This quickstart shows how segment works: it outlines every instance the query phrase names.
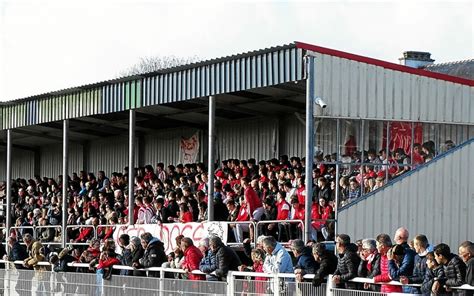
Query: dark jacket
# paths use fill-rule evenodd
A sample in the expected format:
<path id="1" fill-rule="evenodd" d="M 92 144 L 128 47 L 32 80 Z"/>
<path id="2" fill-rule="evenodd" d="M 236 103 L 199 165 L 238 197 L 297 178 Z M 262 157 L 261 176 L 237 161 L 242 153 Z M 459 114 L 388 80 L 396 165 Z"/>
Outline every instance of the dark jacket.
<path id="1" fill-rule="evenodd" d="M 69 263 L 75 262 L 76 259 L 72 256 L 68 254 L 66 254 L 61 257 L 56 265 L 54 265 L 53 270 L 56 272 L 73 272 L 76 268 L 68 266 Z"/>
<path id="2" fill-rule="evenodd" d="M 215 271 L 216 275 L 220 280 L 224 280 L 229 270 L 237 270 L 241 263 L 240 259 L 233 249 L 224 245 L 218 247 L 215 253 L 217 265 L 217 269 Z"/>
<path id="3" fill-rule="evenodd" d="M 390 260 L 389 263 L 389 269 L 390 275 L 392 279 L 398 281 L 400 278 L 400 276 L 404 276 L 408 277 L 412 276 L 414 267 L 414 261 L 416 253 L 411 249 L 407 243 L 404 243 L 400 246 L 403 246 L 405 250 L 405 254 L 402 263 L 398 267 L 394 260 Z"/>
<path id="4" fill-rule="evenodd" d="M 139 263 L 139 260 L 143 257 L 144 253 L 144 250 L 140 243 L 139 246 L 138 244 L 132 252 L 131 250 L 131 262 L 129 266 L 132 266 L 134 262 L 135 263 Z M 137 270 L 133 270 L 128 272 L 128 275 L 139 276 L 146 276 L 146 272 Z"/>
<path id="5" fill-rule="evenodd" d="M 341 280 L 340 287 L 344 287 L 350 289 L 356 289 L 356 284 L 347 281 L 357 277 L 357 273 L 360 262 L 360 257 L 356 254 L 357 246 L 354 244 L 349 244 L 346 248 L 345 252 L 339 255 L 336 272 L 335 270 L 334 275 L 339 275 Z"/>
<path id="6" fill-rule="evenodd" d="M 322 256 L 319 264 L 319 268 L 316 270 L 315 275 L 313 281 L 313 286 L 320 286 L 322 282 L 323 283 L 325 278 L 330 274 L 334 273 L 337 267 L 338 261 L 338 259 L 334 253 L 326 250 Z"/>
<path id="7" fill-rule="evenodd" d="M 415 257 L 414 262 L 414 267 L 412 276 L 409 276 L 408 279 L 410 284 L 421 284 L 423 281 L 427 271 L 426 259 L 426 255 L 422 256 L 421 257 L 418 253 Z M 414 294 L 420 294 L 420 289 L 416 287 L 411 287 L 411 293 Z"/>
<path id="8" fill-rule="evenodd" d="M 474 257 L 471 257 L 466 263 L 466 274 L 465 283 L 469 285 L 474 286 Z M 474 291 L 470 290 L 472 291 L 466 291 L 466 296 L 470 296 L 474 295 Z"/>
<path id="9" fill-rule="evenodd" d="M 465 283 L 466 275 L 466 266 L 462 260 L 458 256 L 454 254 L 450 254 L 449 262 L 444 267 L 444 271 L 445 277 L 442 279 L 440 279 L 440 283 L 449 287 L 461 286 Z M 453 292 L 454 295 L 457 292 Z"/>
<path id="10" fill-rule="evenodd" d="M 140 267 L 146 268 L 153 267 L 160 267 L 165 262 L 167 262 L 167 257 L 164 251 L 164 247 L 162 242 L 158 238 L 153 238 L 148 244 L 148 245 L 144 252 L 143 257 L 139 261 Z M 158 277 L 160 272 L 148 272 L 148 275 L 152 277 Z"/>
<path id="11" fill-rule="evenodd" d="M 445 278 L 443 266 L 438 266 L 438 267 L 432 270 L 431 269 L 427 269 L 421 286 L 421 293 L 428 296 L 431 295 L 432 287 L 434 282 L 434 278 L 436 278 L 440 279 Z M 438 295 L 441 295 L 446 294 L 446 290 L 444 289 L 442 285 L 441 286 L 439 292 L 438 290 Z"/>
<path id="12" fill-rule="evenodd" d="M 317 264 L 313 257 L 311 249 L 309 247 L 305 247 L 300 255 L 296 258 L 296 262 L 295 269 L 300 269 L 302 270 L 304 274 L 314 274 L 314 273 L 317 268 Z"/>
<path id="13" fill-rule="evenodd" d="M 122 248 L 122 253 L 120 257 L 121 266 L 122 265 L 127 266 L 131 266 L 132 264 L 132 254 L 130 249 L 126 248 Z M 128 270 L 120 270 L 120 275 L 129 275 L 131 272 Z"/>
<path id="14" fill-rule="evenodd" d="M 199 266 L 199 270 L 204 273 L 206 273 L 206 279 L 209 280 L 217 280 L 216 276 L 210 275 L 210 274 L 217 269 L 216 255 L 212 251 L 208 250 L 205 255 L 202 259 Z"/>
<path id="15" fill-rule="evenodd" d="M 378 253 L 376 253 L 373 258 L 371 262 L 371 268 L 369 272 L 368 265 L 369 262 L 365 260 L 361 260 L 358 269 L 358 276 L 360 277 L 373 278 L 378 275 L 381 274 L 380 263 L 381 259 L 381 255 Z"/>

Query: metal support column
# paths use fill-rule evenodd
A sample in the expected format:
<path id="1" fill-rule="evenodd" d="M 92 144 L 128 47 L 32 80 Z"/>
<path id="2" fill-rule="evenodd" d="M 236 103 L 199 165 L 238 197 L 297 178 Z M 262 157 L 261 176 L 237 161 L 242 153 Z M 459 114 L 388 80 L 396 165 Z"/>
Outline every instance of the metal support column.
<path id="1" fill-rule="evenodd" d="M 410 170 L 414 169 L 413 168 L 413 152 L 414 144 L 415 130 L 415 126 L 414 122 L 411 122 L 411 134 L 410 151 Z"/>
<path id="2" fill-rule="evenodd" d="M 365 145 L 365 120 L 361 120 L 360 125 L 361 130 L 360 133 L 360 139 L 361 163 L 359 171 L 361 178 L 360 190 L 361 190 L 360 194 L 361 198 L 364 194 L 365 188 L 364 180 L 365 166 L 362 165 L 362 163 L 365 163 L 365 155 L 364 151 Z"/>
<path id="3" fill-rule="evenodd" d="M 306 129 L 306 150 L 305 173 L 305 186 L 306 190 L 305 211 L 304 236 L 304 241 L 307 242 L 311 237 L 311 213 L 313 190 L 313 181 L 312 174 L 314 159 L 314 93 L 314 85 L 315 83 L 313 75 L 314 71 L 314 57 L 306 56 L 306 76 Z"/>
<path id="4" fill-rule="evenodd" d="M 336 132 L 337 142 L 337 146 L 336 167 L 336 185 L 335 190 L 336 188 L 335 199 L 335 215 L 334 220 L 335 218 L 334 233 L 334 239 L 335 239 L 338 233 L 338 220 L 340 197 L 340 161 L 341 157 L 340 148 L 341 145 L 340 140 L 340 119 L 337 119 Z"/>
<path id="5" fill-rule="evenodd" d="M 213 221 L 214 219 L 214 171 L 215 149 L 215 96 L 209 96 L 209 116 L 208 139 L 208 199 L 208 221 Z"/>
<path id="6" fill-rule="evenodd" d="M 11 133 L 11 129 L 7 129 L 7 139 L 6 148 L 7 152 L 6 169 L 6 204 L 5 209 L 6 207 L 6 240 L 10 235 L 9 230 L 11 226 L 11 198 L 12 166 L 12 146 Z M 9 248 L 7 243 L 6 246 L 7 252 L 9 255 Z"/>
<path id="7" fill-rule="evenodd" d="M 135 162 L 135 110 L 130 109 L 129 112 L 129 154 L 128 177 L 128 217 L 129 225 L 134 225 L 134 191 L 135 165 L 134 160 Z"/>
<path id="8" fill-rule="evenodd" d="M 68 157 L 69 125 L 69 119 L 64 119 L 63 122 L 63 157 L 62 180 L 62 237 L 62 248 L 66 247 L 66 243 L 67 237 L 66 229 L 68 214 L 67 210 L 68 208 Z"/>
<path id="9" fill-rule="evenodd" d="M 385 169 L 386 169 L 385 173 L 386 177 L 385 175 L 386 181 L 385 179 L 385 184 L 387 184 L 389 180 L 389 171 L 391 167 L 389 159 L 390 149 L 390 136 L 391 138 L 390 131 L 390 122 L 387 122 L 386 129 L 386 136 L 387 134 L 386 141 L 386 162 Z"/>

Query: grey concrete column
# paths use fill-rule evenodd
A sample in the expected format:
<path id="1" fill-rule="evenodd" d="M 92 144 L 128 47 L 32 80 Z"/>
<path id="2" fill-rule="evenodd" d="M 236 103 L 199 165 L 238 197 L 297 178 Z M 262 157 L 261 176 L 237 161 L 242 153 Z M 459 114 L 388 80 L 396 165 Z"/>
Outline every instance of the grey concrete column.
<path id="1" fill-rule="evenodd" d="M 307 72 L 306 85 L 306 139 L 305 143 L 306 151 L 305 174 L 306 199 L 305 204 L 304 238 L 305 243 L 311 238 L 311 213 L 313 189 L 313 181 L 312 174 L 314 159 L 314 87 L 314 57 L 307 56 L 306 59 Z"/>
<path id="2" fill-rule="evenodd" d="M 69 133 L 69 119 L 65 119 L 63 122 L 63 153 L 62 188 L 62 248 L 66 247 L 67 232 L 66 231 L 67 220 L 68 216 L 67 217 L 68 199 L 68 165 Z"/>
<path id="3" fill-rule="evenodd" d="M 340 149 L 341 145 L 340 138 L 340 119 L 337 119 L 336 133 L 337 141 L 337 146 L 336 167 L 336 180 L 335 207 L 335 212 L 334 239 L 335 239 L 338 233 L 338 220 L 340 197 L 340 188 L 339 184 L 340 178 L 340 162 L 341 156 Z"/>
<path id="4" fill-rule="evenodd" d="M 128 187 L 129 209 L 128 213 L 129 217 L 129 225 L 133 225 L 135 221 L 134 220 L 134 179 L 135 175 L 134 172 L 135 162 L 134 164 L 135 156 L 135 110 L 130 109 L 129 112 L 129 154 Z"/>
<path id="5" fill-rule="evenodd" d="M 216 141 L 215 132 L 215 96 L 209 96 L 209 117 L 208 140 L 208 221 L 214 221 L 214 197 L 213 199 L 214 191 L 214 172 L 215 150 L 215 139 Z"/>

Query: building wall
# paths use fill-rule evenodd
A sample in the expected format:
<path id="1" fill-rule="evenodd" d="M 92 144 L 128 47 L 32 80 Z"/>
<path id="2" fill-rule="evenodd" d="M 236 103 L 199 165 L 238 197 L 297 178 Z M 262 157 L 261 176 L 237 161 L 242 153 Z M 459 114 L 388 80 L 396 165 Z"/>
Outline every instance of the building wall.
<path id="1" fill-rule="evenodd" d="M 24 178 L 28 179 L 33 177 L 35 168 L 34 165 L 35 164 L 34 157 L 34 152 L 32 151 L 14 148 L 12 150 L 12 179 L 20 178 Z M 6 150 L 0 150 L 0 181 L 4 181 L 6 178 Z"/>
<path id="2" fill-rule="evenodd" d="M 347 233 L 354 239 L 374 237 L 380 233 L 389 233 L 391 236 L 398 227 L 403 226 L 408 228 L 412 238 L 417 234 L 426 234 L 432 245 L 442 242 L 448 243 L 454 250 L 462 241 L 474 239 L 474 233 L 472 227 L 474 223 L 474 216 L 471 211 L 474 207 L 474 184 L 471 179 L 474 174 L 474 138 L 459 147 L 452 150 L 443 157 L 436 159 L 410 174 L 353 205 L 341 210 L 339 216 L 338 233 Z"/>
<path id="3" fill-rule="evenodd" d="M 387 69 L 382 67 L 323 54 L 310 52 L 315 58 L 315 94 L 325 100 L 328 105 L 323 111 L 316 107 L 317 115 L 331 117 L 378 119 L 385 120 L 410 121 L 474 125 L 474 87 Z"/>
<path id="4" fill-rule="evenodd" d="M 45 177 L 43 176 L 57 178 L 58 175 L 62 175 L 62 161 L 63 157 L 62 153 L 62 143 L 59 142 L 57 143 L 41 147 L 40 152 L 40 177 Z M 83 146 L 79 144 L 73 143 L 69 143 L 69 151 L 68 174 L 70 175 L 75 172 L 78 173 L 83 169 Z"/>

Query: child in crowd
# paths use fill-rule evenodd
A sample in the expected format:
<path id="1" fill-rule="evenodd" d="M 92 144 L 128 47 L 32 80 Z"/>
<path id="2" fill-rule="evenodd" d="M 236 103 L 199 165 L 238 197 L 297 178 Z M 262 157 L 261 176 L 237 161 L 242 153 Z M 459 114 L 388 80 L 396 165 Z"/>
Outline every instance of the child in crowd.
<path id="1" fill-rule="evenodd" d="M 435 259 L 434 252 L 429 252 L 426 256 L 426 264 L 428 268 L 423 281 L 421 288 L 421 292 L 426 295 L 430 295 L 432 293 L 432 289 L 434 282 L 441 278 L 444 278 L 444 271 L 443 266 L 439 265 Z M 443 287 L 439 287 L 441 288 L 435 294 L 441 295 L 446 293 L 446 291 Z"/>

